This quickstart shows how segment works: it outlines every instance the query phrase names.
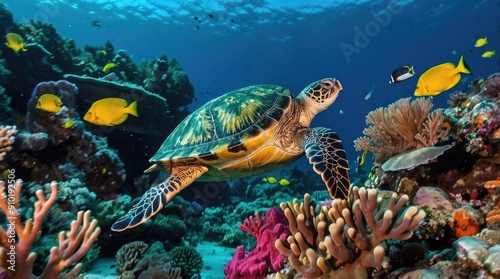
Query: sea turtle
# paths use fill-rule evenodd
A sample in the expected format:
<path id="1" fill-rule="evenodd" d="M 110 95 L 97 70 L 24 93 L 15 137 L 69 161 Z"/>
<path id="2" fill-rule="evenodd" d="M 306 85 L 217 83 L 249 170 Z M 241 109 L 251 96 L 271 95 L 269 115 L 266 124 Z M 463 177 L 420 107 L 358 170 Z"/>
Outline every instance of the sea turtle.
<path id="1" fill-rule="evenodd" d="M 186 117 L 167 138 L 158 151 L 149 161 L 154 164 L 146 172 L 164 168 L 171 175 L 163 182 L 146 191 L 139 202 L 128 213 L 113 224 L 112 230 L 119 231 L 134 227 L 148 220 L 182 190 L 196 180 L 201 181 L 218 181 L 255 175 L 277 169 L 289 164 L 299 158 L 305 153 L 315 172 L 321 176 L 332 197 L 346 198 L 350 189 L 350 183 L 348 175 L 348 164 L 345 151 L 337 134 L 328 128 L 309 128 L 310 123 L 316 114 L 328 108 L 335 100 L 342 87 L 337 79 L 327 78 L 312 83 L 296 97 L 286 88 L 275 85 L 256 85 L 238 89 L 211 100 Z"/>

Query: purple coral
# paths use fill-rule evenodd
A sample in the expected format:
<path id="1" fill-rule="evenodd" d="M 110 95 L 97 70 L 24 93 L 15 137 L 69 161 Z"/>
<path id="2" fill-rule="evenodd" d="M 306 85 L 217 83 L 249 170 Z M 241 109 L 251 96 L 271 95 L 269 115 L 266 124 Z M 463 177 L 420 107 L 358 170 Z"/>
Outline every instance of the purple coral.
<path id="1" fill-rule="evenodd" d="M 279 253 L 274 244 L 276 239 L 280 239 L 284 241 L 289 234 L 288 222 L 283 212 L 276 208 L 271 208 L 266 211 L 264 221 L 256 213 L 256 219 L 249 218 L 245 221 L 243 226 L 239 228 L 246 231 L 257 238 L 257 244 L 251 251 L 246 254 L 243 246 L 238 246 L 232 259 L 229 261 L 224 270 L 226 277 L 231 279 L 240 278 L 265 278 L 268 271 L 268 264 L 274 272 L 282 268 L 285 256 Z"/>
<path id="2" fill-rule="evenodd" d="M 449 95 L 449 99 L 447 102 L 450 106 L 450 107 L 454 108 L 459 106 L 468 99 L 468 95 L 467 94 L 460 91 L 455 91 Z"/>
<path id="3" fill-rule="evenodd" d="M 482 94 L 483 94 L 484 98 L 495 102 L 500 102 L 500 74 L 494 74 L 488 78 L 487 83 L 485 87 L 485 89 Z"/>

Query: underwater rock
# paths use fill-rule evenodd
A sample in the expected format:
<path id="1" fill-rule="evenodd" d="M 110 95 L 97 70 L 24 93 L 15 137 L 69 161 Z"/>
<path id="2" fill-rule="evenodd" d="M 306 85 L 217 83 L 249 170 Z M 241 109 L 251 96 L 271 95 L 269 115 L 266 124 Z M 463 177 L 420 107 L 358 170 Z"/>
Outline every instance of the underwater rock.
<path id="1" fill-rule="evenodd" d="M 454 208 L 454 207 L 448 194 L 446 194 L 443 190 L 439 189 L 441 188 L 424 186 L 419 189 L 416 194 L 411 203 L 416 206 L 420 207 L 425 206 L 432 210 L 437 209 L 442 210 L 448 214 L 451 214 Z"/>

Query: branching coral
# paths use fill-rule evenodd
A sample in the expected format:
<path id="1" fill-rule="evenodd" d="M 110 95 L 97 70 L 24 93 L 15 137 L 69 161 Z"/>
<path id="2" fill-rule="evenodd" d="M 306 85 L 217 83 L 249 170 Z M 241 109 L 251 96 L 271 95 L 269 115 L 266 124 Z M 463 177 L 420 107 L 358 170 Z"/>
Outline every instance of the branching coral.
<path id="1" fill-rule="evenodd" d="M 328 274 L 337 278 L 368 278 L 367 268 L 378 268 L 384 259 L 385 249 L 379 244 L 386 239 L 395 239 L 404 240 L 411 237 L 414 229 L 420 221 L 425 217 L 425 213 L 413 206 L 403 209 L 409 198 L 405 195 L 399 198 L 395 192 L 389 199 L 382 199 L 377 190 L 354 187 L 349 201 L 338 199 L 333 200 L 331 206 L 323 206 L 315 209 L 310 203 L 310 197 L 307 193 L 304 197 L 304 202 L 299 204 L 297 200 L 280 205 L 290 223 L 290 230 L 292 234 L 287 240 L 288 244 L 278 239 L 275 243 L 276 248 L 289 259 L 290 264 L 306 278 L 315 278 Z"/>
<path id="2" fill-rule="evenodd" d="M 9 222 L 7 230 L 0 228 L 0 266 L 9 272 L 8 278 L 25 279 L 32 278 L 32 272 L 33 264 L 36 258 L 36 254 L 30 251 L 35 241 L 41 234 L 40 229 L 43 221 L 49 210 L 55 203 L 58 192 L 56 181 L 51 183 L 51 196 L 47 199 L 44 195 L 42 190 L 36 191 L 36 196 L 38 200 L 34 205 L 34 210 L 33 219 L 29 219 L 22 225 L 18 211 L 22 183 L 19 179 L 15 184 L 9 184 L 6 192 L 5 182 L 0 181 L 0 192 L 2 196 L 0 200 L 0 206 L 6 215 Z M 89 250 L 98 237 L 100 230 L 95 219 L 90 222 L 90 211 L 85 212 L 81 211 L 77 214 L 77 219 L 71 223 L 70 232 L 59 232 L 59 246 L 51 248 L 49 260 L 45 270 L 40 276 L 34 278 L 49 279 L 53 279 L 60 275 L 65 269 L 70 267 L 83 257 Z M 64 274 L 65 278 L 75 278 L 81 269 L 81 264 L 77 264 L 70 273 Z"/>
<path id="3" fill-rule="evenodd" d="M 436 110 L 430 114 L 433 105 L 430 98 L 426 99 L 417 99 L 410 102 L 410 98 L 403 98 L 391 104 L 386 108 L 379 108 L 369 113 L 366 120 L 367 127 L 362 131 L 366 136 L 354 140 L 356 151 L 366 150 L 385 155 L 388 157 L 401 153 L 407 150 L 436 145 L 439 140 L 447 135 L 449 131 L 445 129 L 442 129 L 443 117 L 441 110 Z"/>
<path id="4" fill-rule="evenodd" d="M 227 278 L 265 278 L 268 273 L 272 271 L 277 271 L 281 269 L 283 265 L 285 257 L 276 249 L 274 243 L 276 239 L 285 240 L 289 232 L 287 220 L 282 211 L 277 208 L 271 208 L 265 211 L 265 218 L 261 218 L 259 214 L 255 212 L 255 219 L 251 216 L 246 219 L 238 228 L 248 233 L 256 238 L 257 242 L 254 248 L 247 253 L 242 245 L 237 247 L 233 257 L 224 268 L 224 272 Z"/>
<path id="5" fill-rule="evenodd" d="M 0 161 L 2 161 L 3 160 L 6 153 L 7 152 L 11 150 L 11 146 L 12 144 L 15 140 L 15 136 L 17 132 L 16 126 L 0 126 Z"/>

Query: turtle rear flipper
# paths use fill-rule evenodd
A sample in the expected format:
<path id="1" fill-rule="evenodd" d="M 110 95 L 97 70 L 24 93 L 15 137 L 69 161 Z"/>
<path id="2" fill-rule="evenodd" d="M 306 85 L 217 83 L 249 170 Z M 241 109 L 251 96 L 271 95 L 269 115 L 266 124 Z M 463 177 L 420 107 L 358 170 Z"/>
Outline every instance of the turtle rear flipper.
<path id="1" fill-rule="evenodd" d="M 346 198 L 350 190 L 350 182 L 348 173 L 349 169 L 346 153 L 339 138 L 336 133 L 329 129 L 325 128 L 313 128 L 306 131 L 304 139 L 304 146 L 306 155 L 312 165 L 315 172 L 321 176 L 332 198 Z"/>
<path id="2" fill-rule="evenodd" d="M 173 165 L 170 176 L 162 183 L 153 187 L 145 192 L 138 204 L 134 205 L 132 209 L 124 216 L 119 219 L 113 224 L 111 229 L 114 231 L 120 231 L 137 226 L 145 222 L 158 212 L 160 210 L 182 190 L 202 175 L 208 170 L 205 166 L 197 165 L 181 165 L 177 166 Z"/>

